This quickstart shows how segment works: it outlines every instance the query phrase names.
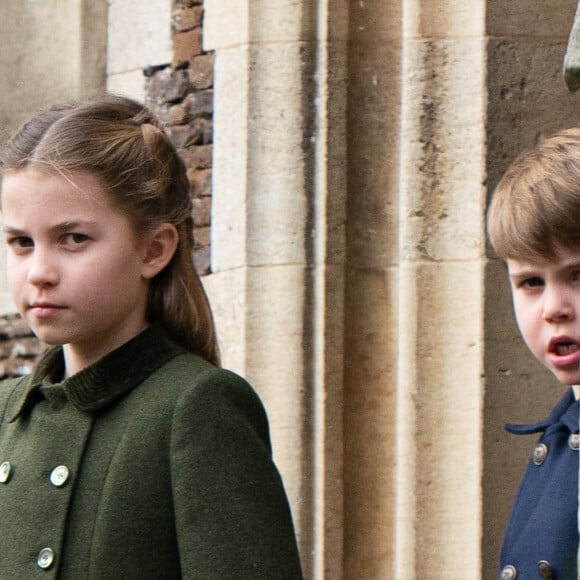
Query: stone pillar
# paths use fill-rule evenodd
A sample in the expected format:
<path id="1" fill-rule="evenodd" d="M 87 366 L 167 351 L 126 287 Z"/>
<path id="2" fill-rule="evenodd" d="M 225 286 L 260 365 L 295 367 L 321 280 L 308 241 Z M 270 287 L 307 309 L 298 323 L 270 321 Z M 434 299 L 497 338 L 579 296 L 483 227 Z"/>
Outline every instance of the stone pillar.
<path id="1" fill-rule="evenodd" d="M 483 300 L 486 112 L 484 3 L 478 0 L 467 2 L 427 2 L 420 0 L 403 1 L 403 87 L 402 91 L 399 232 L 398 332 L 395 569 L 394 578 L 453 579 L 476 578 L 481 566 L 480 547 L 482 449 L 483 342 L 482 330 Z"/>
<path id="2" fill-rule="evenodd" d="M 214 164 L 212 226 L 212 274 L 204 279 L 216 314 L 218 330 L 223 340 L 224 364 L 246 375 L 263 397 L 271 420 L 274 452 L 290 497 L 299 538 L 306 579 L 342 578 L 342 330 L 345 193 L 344 76 L 345 72 L 346 4 L 340 1 L 205 0 L 204 48 L 215 52 Z"/>

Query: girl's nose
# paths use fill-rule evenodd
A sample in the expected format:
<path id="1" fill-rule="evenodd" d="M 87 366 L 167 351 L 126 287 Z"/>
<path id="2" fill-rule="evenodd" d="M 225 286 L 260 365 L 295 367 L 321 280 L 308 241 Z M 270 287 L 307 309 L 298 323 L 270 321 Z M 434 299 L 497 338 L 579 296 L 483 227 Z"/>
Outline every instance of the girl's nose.
<path id="1" fill-rule="evenodd" d="M 57 268 L 47 253 L 35 248 L 34 252 L 30 257 L 29 267 L 27 277 L 28 282 L 36 287 L 48 286 L 57 284 L 59 277 Z"/>
<path id="2" fill-rule="evenodd" d="M 559 322 L 573 319 L 575 315 L 574 305 L 565 289 L 557 288 L 546 288 L 544 292 L 544 310 L 543 315 L 545 320 L 553 322 Z"/>

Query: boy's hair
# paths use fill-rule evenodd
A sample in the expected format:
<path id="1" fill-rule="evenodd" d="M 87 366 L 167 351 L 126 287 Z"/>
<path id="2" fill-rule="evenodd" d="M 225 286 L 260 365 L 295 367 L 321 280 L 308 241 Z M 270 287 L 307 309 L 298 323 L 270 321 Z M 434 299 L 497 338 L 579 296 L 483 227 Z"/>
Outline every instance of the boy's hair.
<path id="1" fill-rule="evenodd" d="M 560 132 L 544 140 L 532 150 L 519 156 L 508 169 L 496 187 L 488 212 L 487 223 L 489 239 L 498 257 L 504 260 L 508 258 L 516 259 L 529 258 L 549 259 L 554 257 L 557 246 L 580 248 L 580 128 L 572 128 Z"/>
<path id="2" fill-rule="evenodd" d="M 219 354 L 211 310 L 204 290 L 193 263 L 193 223 L 190 185 L 184 164 L 154 115 L 138 102 L 120 96 L 104 95 L 83 98 L 59 104 L 37 115 L 23 125 L 3 150 L 0 168 L 3 173 L 30 167 L 67 176 L 75 172 L 87 172 L 97 177 L 111 196 L 114 205 L 126 214 L 138 234 L 168 222 L 176 227 L 179 237 L 176 252 L 169 264 L 151 281 L 147 309 L 149 323 L 160 323 L 175 340 L 189 351 L 200 355 L 215 364 L 219 364 Z"/>

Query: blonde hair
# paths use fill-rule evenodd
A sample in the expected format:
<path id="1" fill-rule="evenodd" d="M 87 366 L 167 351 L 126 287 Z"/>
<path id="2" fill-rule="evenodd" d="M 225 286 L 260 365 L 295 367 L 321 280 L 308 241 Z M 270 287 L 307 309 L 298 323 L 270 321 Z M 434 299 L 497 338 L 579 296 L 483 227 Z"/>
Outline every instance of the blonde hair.
<path id="1" fill-rule="evenodd" d="M 150 323 L 160 323 L 172 338 L 189 351 L 198 354 L 214 364 L 219 364 L 219 354 L 212 314 L 207 297 L 193 263 L 193 224 L 190 186 L 185 166 L 155 116 L 141 104 L 127 98 L 111 95 L 104 95 L 65 102 L 38 114 L 23 126 L 5 147 L 1 160 L 1 171 L 15 171 L 29 167 L 66 175 L 76 172 L 87 172 L 98 178 L 111 196 L 113 203 L 129 217 L 137 233 L 154 229 L 164 222 L 176 226 L 179 237 L 177 249 L 170 263 L 151 282 L 148 299 L 147 318 Z"/>
<path id="2" fill-rule="evenodd" d="M 580 128 L 572 128 L 560 132 L 544 140 L 533 149 L 519 156 L 508 169 L 496 187 L 488 212 L 487 220 L 488 236 L 497 256 L 502 259 L 541 258 L 553 258 L 558 245 L 573 248 L 580 248 Z"/>

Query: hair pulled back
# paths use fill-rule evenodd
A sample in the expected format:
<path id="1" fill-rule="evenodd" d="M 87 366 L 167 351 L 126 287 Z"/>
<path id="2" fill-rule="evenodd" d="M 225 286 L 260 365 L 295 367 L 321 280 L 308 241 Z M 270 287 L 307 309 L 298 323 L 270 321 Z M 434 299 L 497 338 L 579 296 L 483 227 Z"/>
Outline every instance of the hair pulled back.
<path id="1" fill-rule="evenodd" d="M 59 104 L 35 116 L 22 127 L 5 147 L 1 160 L 2 173 L 33 167 L 39 170 L 68 176 L 77 172 L 87 172 L 99 179 L 109 194 L 114 205 L 129 217 L 138 235 L 167 222 L 176 227 L 179 237 L 176 251 L 170 263 L 150 283 L 146 318 L 151 323 L 160 323 L 173 339 L 189 351 L 200 355 L 214 364 L 219 364 L 219 354 L 212 315 L 207 297 L 193 263 L 193 223 L 190 187 L 184 164 L 154 115 L 142 105 L 128 98 L 112 95 L 103 95 L 83 98 Z"/>

